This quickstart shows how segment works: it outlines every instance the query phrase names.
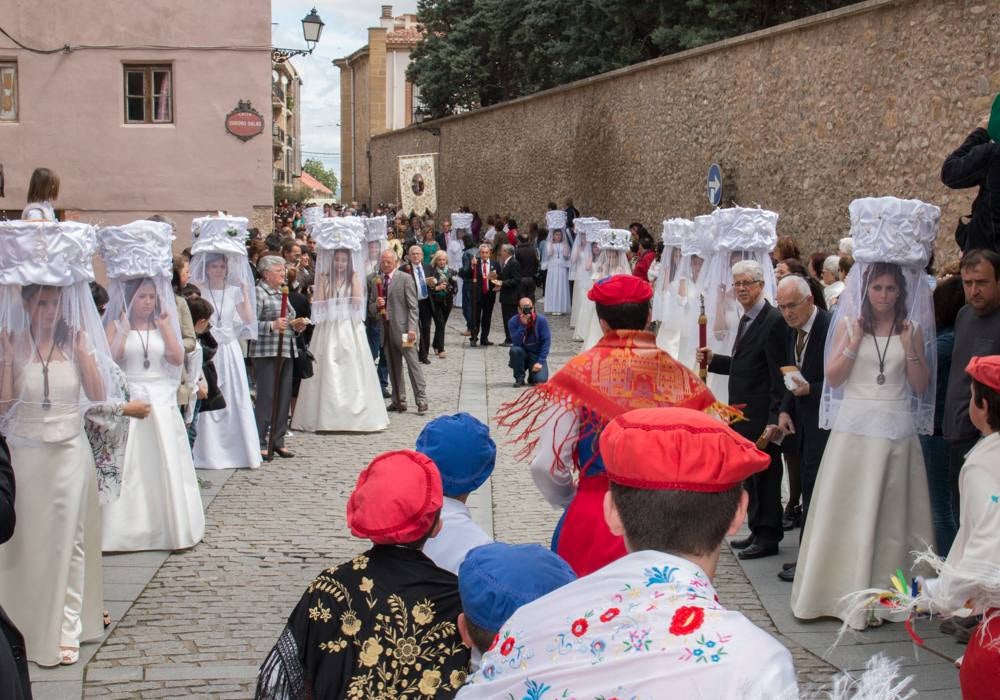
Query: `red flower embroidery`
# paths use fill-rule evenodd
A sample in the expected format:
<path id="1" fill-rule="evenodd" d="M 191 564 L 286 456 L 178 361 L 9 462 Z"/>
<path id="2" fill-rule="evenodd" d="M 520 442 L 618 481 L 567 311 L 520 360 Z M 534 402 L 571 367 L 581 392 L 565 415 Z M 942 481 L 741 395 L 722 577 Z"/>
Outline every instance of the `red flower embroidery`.
<path id="1" fill-rule="evenodd" d="M 606 623 L 612 620 L 620 614 L 620 610 L 617 608 L 610 608 L 603 613 L 600 617 L 601 622 Z"/>
<path id="2" fill-rule="evenodd" d="M 669 629 L 669 631 L 672 635 L 679 636 L 687 635 L 692 633 L 701 627 L 704 621 L 705 613 L 702 608 L 693 606 L 683 606 L 678 608 L 673 616 Z"/>
<path id="3" fill-rule="evenodd" d="M 573 635 L 577 637 L 583 636 L 587 632 L 589 625 L 585 619 L 581 618 L 575 621 L 572 625 L 571 630 Z"/>
<path id="4" fill-rule="evenodd" d="M 500 638 L 499 633 L 494 636 L 494 637 L 491 644 L 488 649 L 487 651 L 491 651 L 496 647 L 498 643 Z"/>
<path id="5" fill-rule="evenodd" d="M 515 644 L 515 637 L 509 637 L 505 639 L 500 648 L 500 652 L 503 657 L 509 655 L 514 648 Z"/>

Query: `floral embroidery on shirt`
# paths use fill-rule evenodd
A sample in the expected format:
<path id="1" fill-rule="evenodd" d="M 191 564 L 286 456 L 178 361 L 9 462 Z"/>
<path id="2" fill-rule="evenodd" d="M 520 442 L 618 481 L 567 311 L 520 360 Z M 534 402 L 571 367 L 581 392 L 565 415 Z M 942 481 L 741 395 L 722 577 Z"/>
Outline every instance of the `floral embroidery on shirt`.
<path id="1" fill-rule="evenodd" d="M 703 608 L 692 606 L 682 606 L 676 610 L 672 618 L 669 628 L 670 635 L 679 636 L 683 636 L 693 633 L 701 627 L 705 619 L 705 612 Z"/>
<path id="2" fill-rule="evenodd" d="M 600 617 L 601 622 L 608 623 L 620 614 L 620 609 L 613 607 L 605 611 Z"/>
<path id="3" fill-rule="evenodd" d="M 571 630 L 572 634 L 577 637 L 582 637 L 587 631 L 589 627 L 587 620 L 583 618 L 579 618 L 572 623 Z"/>
<path id="4" fill-rule="evenodd" d="M 668 584 L 673 582 L 673 576 L 678 571 L 677 567 L 653 567 L 644 570 L 644 575 L 647 579 L 646 586 L 649 587 L 658 584 Z"/>
<path id="5" fill-rule="evenodd" d="M 698 639 L 694 647 L 685 647 L 684 652 L 678 659 L 682 661 L 688 661 L 693 659 L 697 663 L 717 663 L 721 661 L 721 657 L 727 654 L 723 645 L 731 640 L 731 635 L 725 635 L 718 633 L 715 639 L 709 639 L 702 635 Z"/>

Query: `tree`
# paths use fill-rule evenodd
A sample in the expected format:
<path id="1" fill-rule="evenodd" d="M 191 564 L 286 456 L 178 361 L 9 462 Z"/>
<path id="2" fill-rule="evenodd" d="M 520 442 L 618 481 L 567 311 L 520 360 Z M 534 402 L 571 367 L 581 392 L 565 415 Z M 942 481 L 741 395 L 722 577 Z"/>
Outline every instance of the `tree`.
<path id="1" fill-rule="evenodd" d="M 726 2 L 703 0 L 418 0 L 417 15 L 426 32 L 414 51 L 406 77 L 420 89 L 420 101 L 436 117 L 494 104 L 614 69 L 847 5 L 857 0 L 733 0 Z"/>
<path id="2" fill-rule="evenodd" d="M 332 169 L 326 169 L 320 160 L 310 158 L 305 161 L 301 169 L 308 173 L 335 193 L 338 187 L 338 178 Z"/>

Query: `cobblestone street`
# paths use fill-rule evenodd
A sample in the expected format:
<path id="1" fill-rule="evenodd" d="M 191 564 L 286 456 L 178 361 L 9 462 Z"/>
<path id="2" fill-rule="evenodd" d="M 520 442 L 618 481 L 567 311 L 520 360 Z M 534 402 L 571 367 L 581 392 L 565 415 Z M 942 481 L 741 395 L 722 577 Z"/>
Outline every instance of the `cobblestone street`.
<path id="1" fill-rule="evenodd" d="M 326 566 L 349 557 L 366 546 L 347 532 L 344 515 L 346 500 L 360 469 L 375 455 L 385 450 L 411 447 L 426 419 L 412 412 L 392 415 L 392 427 L 381 434 L 295 435 L 289 444 L 298 457 L 275 461 L 257 470 L 232 472 L 208 506 L 206 539 L 192 550 L 167 556 L 155 553 L 106 557 L 108 599 L 117 623 L 85 669 L 83 696 L 122 698 L 197 697 L 250 698 L 257 666 L 271 647 L 307 583 Z M 461 314 L 456 308 L 448 333 L 448 357 L 425 367 L 432 416 L 465 408 L 478 415 L 492 415 L 501 403 L 516 396 L 503 347 L 471 349 L 459 335 Z M 492 522 L 495 536 L 508 542 L 548 542 L 559 514 L 538 495 L 525 465 L 513 461 L 513 449 L 494 433 L 500 452 L 491 486 L 472 508 L 482 523 Z M 787 599 L 759 595 L 728 548 L 724 546 L 716 583 L 721 599 L 779 638 L 792 650 L 802 685 L 827 680 L 836 668 L 817 656 L 833 640 L 832 624 L 819 623 L 814 646 L 781 633 L 787 631 L 774 620 L 789 617 Z M 79 698 L 80 678 L 70 675 L 74 667 L 51 670 L 32 669 L 37 698 Z M 913 658 L 900 628 L 889 633 L 882 629 L 865 651 L 839 666 L 858 669 L 880 643 L 892 642 L 894 655 Z M 551 319 L 554 339 L 550 365 L 553 371 L 581 347 L 569 340 L 568 317 Z M 210 490 L 229 473 L 202 473 Z M 953 672 L 939 665 L 932 677 L 955 681 Z M 492 341 L 502 342 L 497 312 Z M 794 548 L 785 549 L 780 560 L 794 559 Z M 769 558 L 769 569 L 777 566 L 778 558 Z M 935 688 L 949 688 L 942 679 Z"/>

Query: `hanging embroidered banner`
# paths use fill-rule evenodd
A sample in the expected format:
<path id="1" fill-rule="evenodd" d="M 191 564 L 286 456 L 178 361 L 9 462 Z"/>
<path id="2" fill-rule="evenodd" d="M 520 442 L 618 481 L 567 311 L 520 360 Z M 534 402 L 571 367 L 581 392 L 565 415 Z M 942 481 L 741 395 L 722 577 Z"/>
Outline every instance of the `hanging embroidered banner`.
<path id="1" fill-rule="evenodd" d="M 435 174 L 435 159 L 436 153 L 401 156 L 398 157 L 398 164 L 401 210 L 407 213 L 414 212 L 422 215 L 427 209 L 433 214 L 437 209 L 436 181 Z"/>

